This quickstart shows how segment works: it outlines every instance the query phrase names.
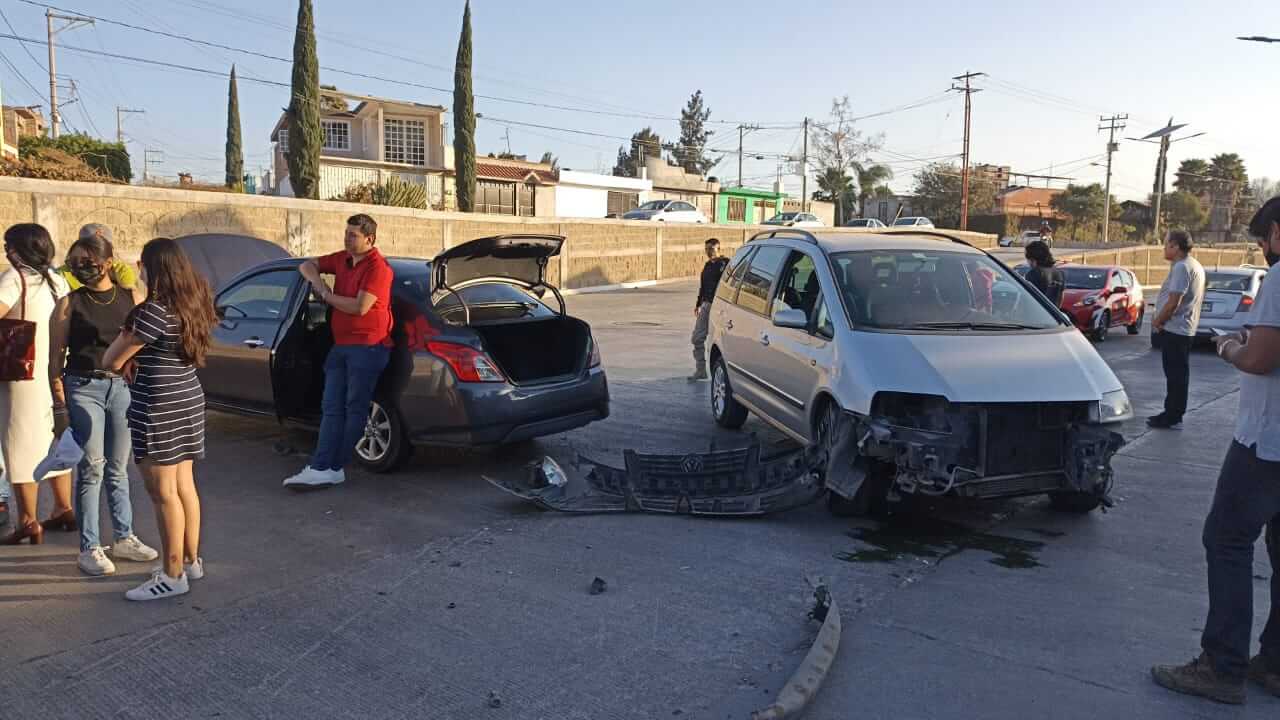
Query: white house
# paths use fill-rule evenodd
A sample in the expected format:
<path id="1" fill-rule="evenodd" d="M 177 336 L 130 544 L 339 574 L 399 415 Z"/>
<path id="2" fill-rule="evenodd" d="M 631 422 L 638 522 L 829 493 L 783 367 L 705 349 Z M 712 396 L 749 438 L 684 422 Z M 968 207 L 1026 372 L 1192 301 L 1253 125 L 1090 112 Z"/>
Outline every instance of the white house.
<path id="1" fill-rule="evenodd" d="M 426 185 L 429 203 L 437 207 L 446 205 L 446 188 L 452 181 L 452 148 L 444 143 L 443 107 L 324 90 L 321 117 L 323 140 L 320 162 L 319 198 L 328 199 L 343 193 L 350 185 L 384 181 L 390 176 Z M 285 155 L 288 145 L 288 118 L 282 114 L 270 136 L 275 145 L 273 166 L 277 195 L 293 195 Z M 348 100 L 357 102 L 352 108 Z"/>
<path id="2" fill-rule="evenodd" d="M 559 171 L 559 183 L 556 189 L 555 215 L 559 217 L 600 218 L 620 215 L 649 200 L 653 185 L 651 180 L 597 174 L 564 169 Z"/>

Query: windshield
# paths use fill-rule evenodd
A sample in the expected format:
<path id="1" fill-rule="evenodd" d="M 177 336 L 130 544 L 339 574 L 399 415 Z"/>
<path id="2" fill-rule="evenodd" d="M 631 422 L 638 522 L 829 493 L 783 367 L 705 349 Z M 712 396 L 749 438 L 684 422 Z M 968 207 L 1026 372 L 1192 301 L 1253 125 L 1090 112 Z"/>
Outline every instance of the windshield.
<path id="1" fill-rule="evenodd" d="M 849 222 L 849 227 L 866 227 L 872 225 L 872 220 L 866 219 L 854 219 Z"/>
<path id="2" fill-rule="evenodd" d="M 774 216 L 771 221 L 774 222 L 789 222 L 797 219 L 798 213 L 781 213 Z"/>
<path id="3" fill-rule="evenodd" d="M 1070 289 L 1098 290 L 1106 287 L 1107 269 L 1097 268 L 1073 267 L 1063 269 L 1065 288 Z"/>
<path id="4" fill-rule="evenodd" d="M 644 203 L 635 209 L 637 210 L 654 211 L 663 209 L 672 201 L 666 200 L 657 200 Z"/>
<path id="5" fill-rule="evenodd" d="M 916 225 L 917 219 L 913 217 L 906 218 L 901 218 L 892 223 L 896 226 Z"/>
<path id="6" fill-rule="evenodd" d="M 1205 289 L 1208 290 L 1246 292 L 1250 290 L 1251 284 L 1251 276 L 1247 275 L 1220 273 L 1207 273 Z"/>
<path id="7" fill-rule="evenodd" d="M 846 310 L 853 325 L 873 328 L 929 331 L 1046 329 L 1058 327 L 1062 324 L 1052 313 L 998 262 L 984 255 L 944 251 L 934 252 L 888 250 L 839 253 L 832 257 Z"/>

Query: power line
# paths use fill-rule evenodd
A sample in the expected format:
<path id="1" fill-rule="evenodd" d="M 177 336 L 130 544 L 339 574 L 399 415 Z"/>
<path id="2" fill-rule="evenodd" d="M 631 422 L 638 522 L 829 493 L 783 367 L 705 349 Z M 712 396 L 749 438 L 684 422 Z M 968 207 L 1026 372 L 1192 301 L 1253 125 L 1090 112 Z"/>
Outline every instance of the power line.
<path id="1" fill-rule="evenodd" d="M 47 99 L 21 72 L 3 53 L 0 53 L 0 60 L 29 88 L 35 93 L 36 98 L 47 103 Z"/>
<path id="2" fill-rule="evenodd" d="M 24 51 L 34 64 L 43 72 L 47 72 L 47 70 L 24 44 L 22 47 Z M 17 34 L 16 30 L 1 8 L 0 11 L 0 16 L 13 34 Z"/>

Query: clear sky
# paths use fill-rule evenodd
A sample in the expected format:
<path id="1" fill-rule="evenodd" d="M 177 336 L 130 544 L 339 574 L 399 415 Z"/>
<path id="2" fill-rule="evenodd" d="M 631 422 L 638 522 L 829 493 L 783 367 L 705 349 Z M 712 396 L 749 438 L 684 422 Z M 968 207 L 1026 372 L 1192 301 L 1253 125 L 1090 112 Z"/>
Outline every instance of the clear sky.
<path id="1" fill-rule="evenodd" d="M 940 96 L 962 71 L 986 71 L 973 100 L 972 160 L 1100 182 L 1105 139 L 1096 129 L 1099 114 L 1129 113 L 1127 136 L 1145 135 L 1173 117 L 1204 136 L 1173 145 L 1170 162 L 1228 151 L 1242 154 L 1252 177 L 1280 178 L 1280 45 L 1238 42 L 1235 35 L 1280 35 L 1280 3 L 1178 0 L 1162 2 L 1039 2 L 945 1 L 884 3 L 651 0 L 641 5 L 585 0 L 476 0 L 473 6 L 475 93 L 582 109 L 567 111 L 477 98 L 477 111 L 495 118 L 623 137 L 648 124 L 666 139 L 678 137 L 677 113 L 694 90 L 701 88 L 718 123 L 711 147 L 736 150 L 738 122 L 785 126 L 748 133 L 745 149 L 758 154 L 799 153 L 801 118 L 826 119 L 833 96 L 849 95 L 855 114 L 870 114 Z M 270 129 L 287 103 L 287 89 L 249 82 L 248 76 L 289 82 L 289 65 L 100 23 L 60 34 L 59 74 L 76 80 L 81 101 L 63 109 L 71 127 L 114 137 L 117 105 L 147 110 L 124 120 L 137 173 L 145 147 L 164 150 L 165 161 L 151 171 L 171 177 L 181 170 L 220 182 L 225 131 L 226 79 L 75 53 L 71 45 L 223 71 L 237 63 L 247 169 L 267 167 Z M 462 10 L 462 0 L 316 0 L 321 65 L 449 90 Z M 291 0 L 48 0 L 56 7 L 290 58 L 296 3 Z M 919 159 L 960 153 L 963 122 L 962 97 L 949 98 L 859 123 L 868 134 L 884 134 L 884 150 L 873 157 L 893 164 L 896 189 L 909 190 Z M 536 158 L 549 149 L 570 169 L 609 171 L 622 140 L 480 120 L 478 142 L 481 154 L 507 149 Z M 1115 160 L 1114 193 L 1121 198 L 1144 198 L 1151 187 L 1157 147 L 1124 141 Z M 321 81 L 354 92 L 451 106 L 451 94 L 323 71 Z M 44 47 L 1 40 L 0 51 L 43 95 L 47 93 Z M 0 6 L 19 36 L 44 38 L 44 10 L 16 0 L 0 0 Z M 5 104 L 43 102 L 8 66 L 0 65 Z M 775 157 L 745 162 L 747 184 L 768 185 L 779 169 Z M 737 159 L 729 153 L 712 173 L 736 182 Z"/>

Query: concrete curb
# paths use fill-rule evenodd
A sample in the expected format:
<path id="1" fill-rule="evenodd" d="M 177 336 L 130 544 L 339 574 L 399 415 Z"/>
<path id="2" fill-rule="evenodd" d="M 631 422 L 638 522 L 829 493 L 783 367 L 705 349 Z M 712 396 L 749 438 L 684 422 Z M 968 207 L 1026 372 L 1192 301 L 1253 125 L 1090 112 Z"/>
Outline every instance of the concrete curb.
<path id="1" fill-rule="evenodd" d="M 811 647 L 799 667 L 779 692 L 772 705 L 753 712 L 751 716 L 752 720 L 784 720 L 800 716 L 812 702 L 834 663 L 841 637 L 842 627 L 838 607 L 824 586 L 820 586 L 815 593 L 820 599 L 823 594 L 827 594 L 828 604 L 825 619 Z"/>

